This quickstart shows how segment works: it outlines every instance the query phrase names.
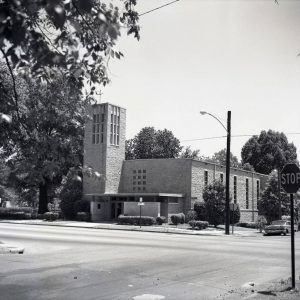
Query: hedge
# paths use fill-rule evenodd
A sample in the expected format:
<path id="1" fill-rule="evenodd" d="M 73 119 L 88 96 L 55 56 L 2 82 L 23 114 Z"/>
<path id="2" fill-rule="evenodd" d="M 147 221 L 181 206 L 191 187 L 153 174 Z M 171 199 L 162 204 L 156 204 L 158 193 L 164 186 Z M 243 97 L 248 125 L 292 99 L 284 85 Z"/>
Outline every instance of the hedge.
<path id="1" fill-rule="evenodd" d="M 141 216 L 141 218 L 138 216 L 128 216 L 120 215 L 118 218 L 118 224 L 125 225 L 123 224 L 132 225 L 140 225 L 140 223 L 141 221 L 141 225 L 145 226 L 146 225 L 154 225 L 155 223 L 155 218 L 148 216 Z"/>
<path id="2" fill-rule="evenodd" d="M 178 213 L 180 214 L 175 214 L 171 215 L 171 218 L 170 216 L 172 224 L 177 225 L 180 223 L 180 224 L 184 224 L 185 220 L 185 215 L 182 213 Z"/>
<path id="3" fill-rule="evenodd" d="M 57 213 L 51 212 L 47 212 L 43 214 L 43 218 L 47 220 L 48 221 L 54 221 L 58 219 L 59 218 L 59 214 Z"/>
<path id="4" fill-rule="evenodd" d="M 156 219 L 156 223 L 159 225 L 162 225 L 163 223 L 167 223 L 167 221 L 166 217 L 162 216 L 158 216 Z"/>
<path id="5" fill-rule="evenodd" d="M 34 212 L 33 208 L 27 207 L 12 207 L 8 208 L 0 208 L 0 219 L 19 219 L 17 220 L 24 219 L 31 219 Z"/>
<path id="6" fill-rule="evenodd" d="M 188 223 L 192 228 L 193 229 L 197 228 L 201 230 L 202 229 L 204 229 L 208 227 L 209 223 L 206 221 L 200 221 L 192 220 Z"/>

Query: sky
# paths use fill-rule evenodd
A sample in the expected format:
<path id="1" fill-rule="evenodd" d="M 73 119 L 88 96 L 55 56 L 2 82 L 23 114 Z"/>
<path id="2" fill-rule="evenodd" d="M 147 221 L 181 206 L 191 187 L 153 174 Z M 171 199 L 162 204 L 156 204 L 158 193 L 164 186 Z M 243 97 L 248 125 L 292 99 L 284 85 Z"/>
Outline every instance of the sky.
<path id="1" fill-rule="evenodd" d="M 253 135 L 269 129 L 286 133 L 289 141 L 294 143 L 297 148 L 298 159 L 300 156 L 300 134 L 290 134 L 300 132 L 300 45 L 300 1 L 279 0 L 279 6 L 272 0 L 181 0 L 175 3 L 140 17 L 141 39 L 137 41 L 125 33 L 119 40 L 116 48 L 125 54 L 122 60 L 109 60 L 109 75 L 112 82 L 102 90 L 101 102 L 110 102 L 127 109 L 127 119 L 126 138 L 133 138 L 144 126 L 152 126 L 158 129 L 169 129 L 181 141 L 181 145 L 200 150 L 200 155 L 209 156 L 226 147 L 226 138 L 204 139 L 203 138 L 226 136 L 226 132 L 218 122 L 208 115 L 201 115 L 199 111 L 206 111 L 216 116 L 226 125 L 227 111 L 231 111 L 232 140 L 231 145 L 231 152 L 240 159 L 242 147 L 250 137 L 233 137 L 237 135 Z M 137 10 L 140 14 L 167 3 L 172 0 L 138 0 Z"/>

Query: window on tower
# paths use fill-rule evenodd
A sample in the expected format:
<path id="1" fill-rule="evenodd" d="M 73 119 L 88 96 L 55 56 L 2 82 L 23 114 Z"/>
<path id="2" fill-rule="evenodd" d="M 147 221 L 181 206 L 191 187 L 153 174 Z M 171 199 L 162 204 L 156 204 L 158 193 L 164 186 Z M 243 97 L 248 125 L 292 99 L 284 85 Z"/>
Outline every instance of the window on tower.
<path id="1" fill-rule="evenodd" d="M 111 109 L 110 128 L 110 144 L 113 145 L 119 145 L 120 137 L 119 139 L 120 131 L 120 108 L 115 106 L 112 106 Z"/>
<path id="2" fill-rule="evenodd" d="M 100 140 L 100 114 L 94 114 L 93 117 L 92 134 L 92 143 L 95 144 L 99 144 Z"/>

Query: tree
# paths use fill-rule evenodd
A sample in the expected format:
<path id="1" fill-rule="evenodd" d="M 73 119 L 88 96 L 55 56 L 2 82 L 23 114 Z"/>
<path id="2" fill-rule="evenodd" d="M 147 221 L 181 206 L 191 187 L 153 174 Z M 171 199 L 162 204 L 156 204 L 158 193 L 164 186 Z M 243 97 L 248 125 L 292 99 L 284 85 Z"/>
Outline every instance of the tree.
<path id="1" fill-rule="evenodd" d="M 211 159 L 211 161 L 215 162 L 222 165 L 226 166 L 226 154 L 227 150 L 225 148 L 215 153 L 214 154 Z M 232 167 L 236 167 L 236 168 L 240 166 L 238 161 L 237 157 L 230 153 L 230 166 Z"/>
<path id="2" fill-rule="evenodd" d="M 134 150 L 135 148 L 135 143 L 134 139 L 130 139 L 125 141 L 125 159 L 127 160 L 131 160 L 135 158 Z"/>
<path id="3" fill-rule="evenodd" d="M 261 173 L 265 174 L 269 174 L 273 169 L 281 170 L 286 163 L 291 162 L 297 162 L 297 157 L 296 148 L 293 143 L 289 143 L 287 138 L 285 134 L 275 131 L 269 130 L 267 132 L 262 130 L 259 136 L 252 136 L 245 144 L 242 149 L 241 155 L 243 164 L 248 163 L 253 166 L 255 171 Z"/>
<path id="4" fill-rule="evenodd" d="M 224 224 L 225 202 L 225 187 L 221 182 L 217 181 L 215 181 L 215 182 L 206 186 L 203 191 L 203 199 L 205 203 L 205 208 L 207 221 L 211 224 L 215 226 L 215 227 L 220 224 Z"/>
<path id="5" fill-rule="evenodd" d="M 180 141 L 174 136 L 172 132 L 166 129 L 162 130 L 158 130 L 155 135 L 155 142 L 154 153 L 153 153 L 155 158 L 174 158 L 178 157 L 180 152 L 182 148 L 180 145 Z"/>
<path id="6" fill-rule="evenodd" d="M 75 219 L 76 215 L 78 211 L 87 211 L 86 207 L 81 208 L 86 204 L 81 205 L 82 197 L 82 180 L 80 176 L 75 172 L 72 169 L 64 178 L 62 182 L 62 186 L 59 195 L 59 197 L 61 200 L 60 206 L 63 214 L 67 219 Z"/>
<path id="7" fill-rule="evenodd" d="M 199 149 L 195 150 L 192 150 L 190 146 L 186 146 L 188 147 L 185 147 L 182 151 L 180 155 L 180 158 L 187 158 L 196 159 L 200 159 L 199 152 L 200 154 L 200 150 Z"/>
<path id="8" fill-rule="evenodd" d="M 290 207 L 289 198 L 287 194 L 281 189 L 280 193 L 280 197 L 281 201 L 279 200 L 278 173 L 275 169 L 270 175 L 265 188 L 262 194 L 262 198 L 258 200 L 258 205 L 259 215 L 264 215 L 269 223 L 280 218 L 279 212 L 280 210 L 280 201 L 281 203 L 281 210 L 283 215 L 290 215 Z"/>
<path id="9" fill-rule="evenodd" d="M 68 1 L 58 0 L 1 0 L 0 5 L 0 30 L 1 34 L 0 45 L 0 50 L 5 59 L 6 63 L 11 65 L 11 69 L 16 68 L 20 71 L 33 74 L 42 80 L 51 81 L 57 75 L 58 70 L 52 67 L 61 67 L 59 73 L 63 72 L 65 78 L 76 80 L 78 86 L 82 87 L 85 79 L 91 84 L 106 84 L 108 80 L 106 69 L 107 60 L 111 57 L 121 58 L 122 53 L 115 49 L 116 40 L 120 35 L 121 26 L 127 28 L 127 33 L 132 34 L 139 40 L 138 14 L 134 9 L 137 0 L 130 0 L 120 1 L 119 7 L 111 4 L 107 5 L 104 1 L 96 0 L 72 0 Z"/>
<path id="10" fill-rule="evenodd" d="M 39 213 L 43 213 L 48 210 L 49 196 L 54 188 L 60 183 L 63 176 L 67 174 L 70 168 L 78 168 L 82 167 L 83 143 L 83 130 L 85 111 L 85 106 L 90 100 L 83 100 L 74 87 L 77 83 L 67 79 L 62 75 L 57 77 L 50 83 L 45 86 L 41 87 L 35 79 L 29 77 L 17 78 L 19 98 L 18 109 L 10 105 L 13 92 L 12 82 L 4 75 L 7 70 L 2 68 L 0 76 L 1 78 L 0 95 L 5 96 L 6 101 L 0 102 L 0 109 L 12 117 L 12 123 L 1 122 L 0 147 L 3 151 L 3 155 L 7 158 L 11 170 L 10 177 L 12 182 L 24 189 L 39 189 Z M 20 121 L 13 122 L 20 117 Z"/>
<path id="11" fill-rule="evenodd" d="M 125 155 L 126 159 L 138 159 L 161 158 L 174 158 L 178 157 L 181 150 L 180 141 L 174 136 L 172 132 L 166 129 L 157 131 L 152 127 L 145 127 L 132 139 L 126 141 L 126 153 Z"/>

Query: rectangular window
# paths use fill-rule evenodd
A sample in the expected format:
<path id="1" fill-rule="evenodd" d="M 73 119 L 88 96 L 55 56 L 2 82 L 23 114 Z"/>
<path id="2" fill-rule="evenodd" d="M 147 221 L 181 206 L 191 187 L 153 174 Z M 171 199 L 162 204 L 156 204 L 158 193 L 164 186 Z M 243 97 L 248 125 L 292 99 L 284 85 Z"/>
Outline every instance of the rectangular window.
<path id="1" fill-rule="evenodd" d="M 256 182 L 256 190 L 257 196 L 256 207 L 258 207 L 258 202 L 260 198 L 260 182 L 258 179 Z"/>
<path id="2" fill-rule="evenodd" d="M 111 107 L 110 128 L 110 143 L 113 145 L 119 145 L 120 139 L 120 108 L 118 107 L 113 106 Z"/>
<path id="3" fill-rule="evenodd" d="M 220 182 L 223 183 L 224 181 L 224 174 L 222 173 L 220 173 Z"/>
<path id="4" fill-rule="evenodd" d="M 206 187 L 208 184 L 208 172 L 206 169 L 204 172 L 204 186 Z"/>
<path id="5" fill-rule="evenodd" d="M 100 115 L 98 114 L 94 114 L 93 117 L 92 134 L 92 143 L 95 144 L 99 144 L 100 140 Z"/>
<path id="6" fill-rule="evenodd" d="M 101 208 L 101 204 L 99 202 L 97 205 L 97 209 L 100 210 Z"/>
<path id="7" fill-rule="evenodd" d="M 234 193 L 233 197 L 234 199 L 234 203 L 237 203 L 237 176 L 234 176 L 233 180 L 234 178 L 234 184 L 233 182 L 234 186 Z"/>
<path id="8" fill-rule="evenodd" d="M 246 178 L 246 209 L 249 209 L 249 180 L 250 179 Z"/>

